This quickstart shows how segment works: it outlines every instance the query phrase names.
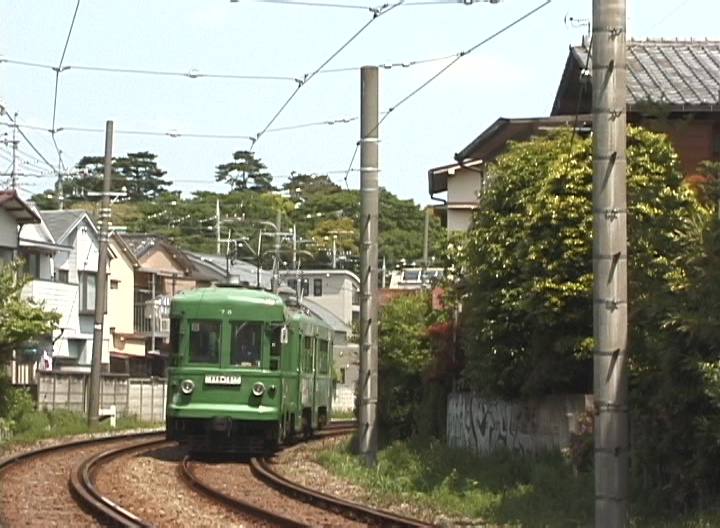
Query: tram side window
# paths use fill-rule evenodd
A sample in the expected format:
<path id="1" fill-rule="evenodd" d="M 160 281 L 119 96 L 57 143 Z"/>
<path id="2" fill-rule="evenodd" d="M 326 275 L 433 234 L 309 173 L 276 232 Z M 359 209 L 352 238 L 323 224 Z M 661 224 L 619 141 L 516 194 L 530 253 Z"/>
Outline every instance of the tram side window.
<path id="1" fill-rule="evenodd" d="M 280 366 L 280 357 L 282 353 L 282 346 L 283 332 L 287 333 L 287 327 L 276 327 L 272 329 L 272 334 L 270 353 L 270 370 L 279 370 Z"/>
<path id="2" fill-rule="evenodd" d="M 211 321 L 206 320 L 202 321 L 190 321 L 189 358 L 189 362 L 194 363 L 219 363 L 219 358 L 221 331 L 221 325 L 219 321 Z"/>
<path id="3" fill-rule="evenodd" d="M 180 324 L 181 320 L 175 317 L 170 319 L 170 333 L 169 337 L 170 345 L 170 366 L 178 366 L 180 353 L 180 341 L 181 337 L 180 332 Z"/>
<path id="4" fill-rule="evenodd" d="M 231 358 L 231 364 L 242 366 L 259 366 L 261 361 L 262 327 L 260 323 L 245 322 L 241 322 L 233 323 L 233 340 Z"/>
<path id="5" fill-rule="evenodd" d="M 313 358 L 312 343 L 313 339 L 309 336 L 304 336 L 303 359 L 303 372 L 307 373 L 312 372 L 313 368 Z"/>
<path id="6" fill-rule="evenodd" d="M 318 360 L 319 364 L 318 371 L 323 374 L 327 374 L 329 371 L 329 345 L 328 341 L 324 340 L 319 340 L 318 345 Z"/>

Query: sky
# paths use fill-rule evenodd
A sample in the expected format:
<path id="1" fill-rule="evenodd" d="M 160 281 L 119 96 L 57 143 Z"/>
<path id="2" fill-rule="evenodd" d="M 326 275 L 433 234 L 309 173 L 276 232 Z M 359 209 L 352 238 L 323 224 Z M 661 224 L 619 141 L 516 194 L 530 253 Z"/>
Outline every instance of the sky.
<path id="1" fill-rule="evenodd" d="M 495 4 L 480 2 L 468 6 L 454 0 L 408 0 L 374 18 L 370 8 L 382 5 L 380 0 L 305 0 L 304 4 L 263 0 L 183 0 L 179 2 L 135 0 L 0 0 L 0 101 L 7 110 L 0 123 L 14 117 L 29 141 L 17 134 L 19 191 L 26 198 L 53 186 L 59 166 L 69 171 L 85 155 L 103 155 L 106 120 L 114 121 L 113 155 L 147 150 L 158 155 L 158 164 L 186 197 L 196 190 L 227 191 L 229 186 L 214 181 L 215 166 L 232 160 L 233 151 L 250 149 L 250 138 L 267 128 L 252 147 L 280 186 L 292 172 L 326 174 L 344 187 L 359 188 L 359 153 L 348 171 L 360 134 L 360 66 L 406 64 L 380 69 L 379 94 L 381 111 L 396 107 L 379 126 L 380 184 L 401 198 L 429 205 L 427 171 L 454 162 L 452 157 L 498 118 L 548 116 L 570 47 L 580 43 L 592 11 L 592 0 L 504 0 Z M 627 0 L 629 38 L 717 38 L 718 0 Z M 12 160 L 12 128 L 0 125 L 0 184 L 6 184 Z M 451 59 L 428 61 L 470 50 L 530 11 L 544 5 L 540 10 L 463 56 L 429 84 L 399 105 L 404 99 L 450 63 Z M 88 70 L 83 67 L 171 72 L 177 75 L 154 75 Z M 311 74 L 335 54 L 331 61 L 306 81 L 272 123 L 273 117 L 297 89 L 299 80 Z M 236 76 L 280 77 L 276 79 L 249 79 Z M 51 66 L 32 68 L 17 61 Z M 233 77 L 229 78 L 202 77 L 202 73 Z M 63 70 L 58 76 L 53 69 L 62 62 Z M 313 2 L 345 7 L 306 5 Z"/>

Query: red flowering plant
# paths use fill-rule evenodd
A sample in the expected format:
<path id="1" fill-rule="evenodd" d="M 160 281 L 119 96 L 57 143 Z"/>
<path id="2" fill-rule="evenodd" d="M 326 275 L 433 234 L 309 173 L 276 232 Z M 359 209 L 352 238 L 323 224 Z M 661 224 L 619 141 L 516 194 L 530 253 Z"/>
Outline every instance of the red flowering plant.
<path id="1" fill-rule="evenodd" d="M 566 452 L 568 458 L 578 472 L 588 472 L 593 468 L 594 454 L 594 416 L 592 411 L 585 411 L 577 417 L 577 430 L 570 433 L 570 445 Z"/>

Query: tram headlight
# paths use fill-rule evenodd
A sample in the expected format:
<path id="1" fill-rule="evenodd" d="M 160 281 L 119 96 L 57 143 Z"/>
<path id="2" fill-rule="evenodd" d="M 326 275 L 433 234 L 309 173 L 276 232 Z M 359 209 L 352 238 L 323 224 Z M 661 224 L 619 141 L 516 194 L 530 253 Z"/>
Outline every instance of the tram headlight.
<path id="1" fill-rule="evenodd" d="M 181 382 L 180 387 L 182 393 L 188 395 L 192 393 L 194 389 L 194 383 L 191 379 L 186 379 Z"/>
<path id="2" fill-rule="evenodd" d="M 265 385 L 261 382 L 256 382 L 253 386 L 252 391 L 253 395 L 258 396 L 262 396 L 265 390 Z"/>

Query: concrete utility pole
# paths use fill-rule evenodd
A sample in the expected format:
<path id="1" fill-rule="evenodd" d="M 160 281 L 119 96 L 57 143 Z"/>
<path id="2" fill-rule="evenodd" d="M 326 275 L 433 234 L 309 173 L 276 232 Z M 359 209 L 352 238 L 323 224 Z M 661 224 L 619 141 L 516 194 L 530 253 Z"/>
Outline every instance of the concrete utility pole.
<path id="1" fill-rule="evenodd" d="M 626 526 L 628 519 L 629 469 L 627 351 L 627 316 L 628 310 L 627 277 L 626 128 L 626 0 L 593 0 L 592 56 L 593 150 L 593 287 L 594 339 L 594 389 L 596 412 L 594 433 L 595 495 L 595 526 L 613 528 Z"/>
<path id="2" fill-rule="evenodd" d="M 425 211 L 424 235 L 423 246 L 423 260 L 421 282 L 425 280 L 424 279 L 425 273 L 428 267 L 429 257 L 429 228 L 430 214 L 431 210 L 428 206 Z"/>
<path id="3" fill-rule="evenodd" d="M 106 130 L 102 205 L 100 211 L 100 228 L 98 266 L 96 285 L 95 312 L 91 371 L 89 391 L 88 424 L 91 428 L 97 427 L 99 420 L 100 398 L 100 373 L 102 366 L 103 327 L 107 298 L 108 237 L 111 218 L 110 211 L 110 196 L 112 176 L 113 121 L 107 121 Z"/>
<path id="4" fill-rule="evenodd" d="M 216 222 L 216 254 L 219 255 L 221 254 L 221 228 L 220 207 L 220 203 L 219 198 L 216 202 L 216 214 L 215 218 Z"/>
<path id="5" fill-rule="evenodd" d="M 276 294 L 279 290 L 279 271 L 281 252 L 281 228 L 282 212 L 278 208 L 276 216 L 275 229 L 276 227 L 274 251 L 275 251 L 275 256 L 273 264 L 272 291 Z"/>
<path id="6" fill-rule="evenodd" d="M 361 138 L 360 142 L 361 164 L 360 170 L 361 174 L 361 252 L 360 256 L 361 278 L 360 327 L 360 349 L 359 390 L 360 398 L 359 421 L 359 450 L 364 456 L 366 466 L 375 466 L 377 462 L 377 442 L 378 352 L 378 219 L 379 197 L 378 129 L 379 121 L 378 80 L 379 74 L 377 66 L 366 66 L 361 69 Z"/>
<path id="7" fill-rule="evenodd" d="M 17 126 L 13 126 L 12 145 L 12 162 L 11 183 L 11 187 L 13 190 L 17 189 L 17 169 L 16 171 L 18 142 L 16 136 Z M 17 123 L 18 114 L 16 111 L 13 122 Z"/>

